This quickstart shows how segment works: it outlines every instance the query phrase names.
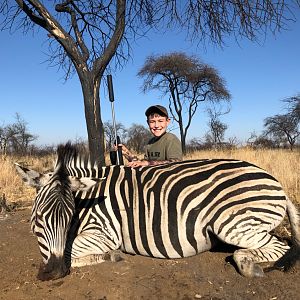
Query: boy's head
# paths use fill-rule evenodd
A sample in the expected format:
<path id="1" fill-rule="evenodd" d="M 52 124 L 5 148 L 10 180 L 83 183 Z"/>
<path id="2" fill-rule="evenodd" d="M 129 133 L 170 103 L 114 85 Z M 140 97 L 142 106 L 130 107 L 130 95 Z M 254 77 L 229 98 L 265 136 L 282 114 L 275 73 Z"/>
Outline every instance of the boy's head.
<path id="1" fill-rule="evenodd" d="M 149 128 L 151 132 L 154 136 L 159 137 L 165 133 L 168 125 L 169 125 L 170 121 L 170 119 L 168 115 L 168 112 L 166 108 L 160 105 L 153 105 L 155 106 L 151 106 L 146 110 L 145 114 L 147 118 L 147 122 L 149 126 Z"/>

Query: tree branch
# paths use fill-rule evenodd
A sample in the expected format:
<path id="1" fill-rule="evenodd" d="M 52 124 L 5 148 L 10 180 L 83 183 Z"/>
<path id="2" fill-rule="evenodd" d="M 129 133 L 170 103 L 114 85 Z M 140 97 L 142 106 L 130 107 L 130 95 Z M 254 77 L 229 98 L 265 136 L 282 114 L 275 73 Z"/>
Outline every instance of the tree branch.
<path id="1" fill-rule="evenodd" d="M 86 46 L 83 40 L 83 38 L 78 26 L 76 15 L 75 11 L 68 6 L 69 5 L 73 5 L 77 11 L 81 14 L 83 13 L 76 7 L 76 6 L 72 0 L 69 0 L 55 6 L 56 11 L 59 12 L 64 12 L 68 13 L 71 17 L 71 22 L 75 35 L 77 43 L 78 44 L 80 48 L 82 53 L 82 57 L 85 62 L 87 62 L 89 58 L 89 50 Z"/>
<path id="2" fill-rule="evenodd" d="M 125 18 L 126 4 L 126 0 L 117 0 L 116 9 L 116 22 L 114 32 L 110 40 L 108 45 L 104 51 L 102 57 L 97 59 L 94 64 L 94 65 L 93 69 L 95 73 L 99 75 L 103 73 L 106 67 L 107 66 L 114 55 L 120 43 L 124 33 L 125 27 Z"/>

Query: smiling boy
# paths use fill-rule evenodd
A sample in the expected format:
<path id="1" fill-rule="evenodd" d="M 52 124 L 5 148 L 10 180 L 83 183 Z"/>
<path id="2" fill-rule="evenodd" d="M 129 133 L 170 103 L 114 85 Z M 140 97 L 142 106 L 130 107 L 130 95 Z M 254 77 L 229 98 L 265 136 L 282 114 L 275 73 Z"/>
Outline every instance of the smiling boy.
<path id="1" fill-rule="evenodd" d="M 143 160 L 137 160 L 126 147 L 122 144 L 122 150 L 124 157 L 130 162 L 126 165 L 133 167 L 154 165 L 158 165 L 182 160 L 182 152 L 180 140 L 173 134 L 166 131 L 169 124 L 170 120 L 167 109 L 160 105 L 153 105 L 148 108 L 145 113 L 149 129 L 153 136 L 150 140 L 146 146 L 145 157 Z"/>

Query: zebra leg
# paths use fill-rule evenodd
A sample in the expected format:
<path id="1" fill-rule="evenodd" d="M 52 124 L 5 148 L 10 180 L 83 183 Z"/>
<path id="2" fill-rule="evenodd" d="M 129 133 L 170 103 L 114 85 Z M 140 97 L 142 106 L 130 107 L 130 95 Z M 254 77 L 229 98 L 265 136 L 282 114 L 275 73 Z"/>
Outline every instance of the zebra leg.
<path id="1" fill-rule="evenodd" d="M 114 250 L 101 254 L 90 254 L 83 257 L 72 257 L 71 260 L 71 266 L 74 267 L 80 267 L 85 266 L 98 264 L 106 261 L 117 262 L 122 260 L 123 259 L 121 255 L 119 254 L 119 250 Z"/>
<path id="2" fill-rule="evenodd" d="M 234 260 L 236 263 L 240 273 L 247 277 L 260 277 L 264 276 L 264 272 L 261 266 L 256 263 L 268 262 L 272 262 L 276 261 L 284 255 L 284 254 L 291 248 L 284 243 L 280 241 L 275 237 L 267 234 L 264 240 L 269 239 L 264 245 L 259 247 L 260 248 L 242 249 L 236 250 L 233 255 Z"/>
<path id="3" fill-rule="evenodd" d="M 109 261 L 116 262 L 122 259 L 120 250 L 118 250 L 120 246 L 114 241 L 110 239 L 106 236 L 102 234 L 98 231 L 93 230 L 89 230 L 82 232 L 76 237 L 68 249 L 67 247 L 66 253 L 70 258 L 72 267 L 78 267 L 97 264 L 101 263 L 105 261 Z"/>
<path id="4" fill-rule="evenodd" d="M 89 255 L 82 257 L 72 257 L 71 262 L 71 267 L 79 267 L 92 265 L 101 263 L 105 261 L 105 259 L 103 259 L 103 255 L 102 255 L 92 254 L 94 255 Z"/>

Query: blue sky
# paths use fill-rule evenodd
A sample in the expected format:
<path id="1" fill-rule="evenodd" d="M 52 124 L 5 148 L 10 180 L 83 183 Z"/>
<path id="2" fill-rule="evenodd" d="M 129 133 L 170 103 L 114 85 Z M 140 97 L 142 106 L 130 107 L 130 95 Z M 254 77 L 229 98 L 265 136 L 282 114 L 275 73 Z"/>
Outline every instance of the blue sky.
<path id="1" fill-rule="evenodd" d="M 289 23 L 289 30 L 283 31 L 275 36 L 270 34 L 258 44 L 245 40 L 241 40 L 238 45 L 235 40 L 231 38 L 224 39 L 227 45 L 222 49 L 209 45 L 205 47 L 196 46 L 185 40 L 184 34 L 170 32 L 160 35 L 152 33 L 146 38 L 138 40 L 133 46 L 132 58 L 123 69 L 112 74 L 114 87 L 116 120 L 128 128 L 134 123 L 146 125 L 144 114 L 145 109 L 152 104 L 160 103 L 167 106 L 167 99 L 154 92 L 143 94 L 141 88 L 143 80 L 137 77 L 137 73 L 144 63 L 147 56 L 154 54 L 161 54 L 176 51 L 182 51 L 190 55 L 197 55 L 202 61 L 215 67 L 226 81 L 228 89 L 232 95 L 231 112 L 220 119 L 228 125 L 226 133 L 226 138 L 236 137 L 240 142 L 245 142 L 252 132 L 261 133 L 264 118 L 283 112 L 283 103 L 279 100 L 300 93 L 300 12 L 297 23 Z M 0 99 L 0 127 L 14 122 L 15 113 L 19 113 L 23 119 L 27 120 L 30 132 L 38 136 L 37 144 L 55 144 L 78 138 L 87 139 L 82 93 L 80 85 L 76 75 L 64 84 L 63 74 L 54 67 L 49 67 L 46 54 L 46 32 L 41 31 L 37 34 L 24 36 L 19 32 L 11 35 L 7 32 L 0 32 L 1 43 L 0 52 L 0 80 L 1 84 Z M 207 115 L 204 104 L 194 118 L 187 138 L 203 137 L 207 129 Z M 101 88 L 101 105 L 103 122 L 111 120 L 111 110 L 106 89 Z"/>

